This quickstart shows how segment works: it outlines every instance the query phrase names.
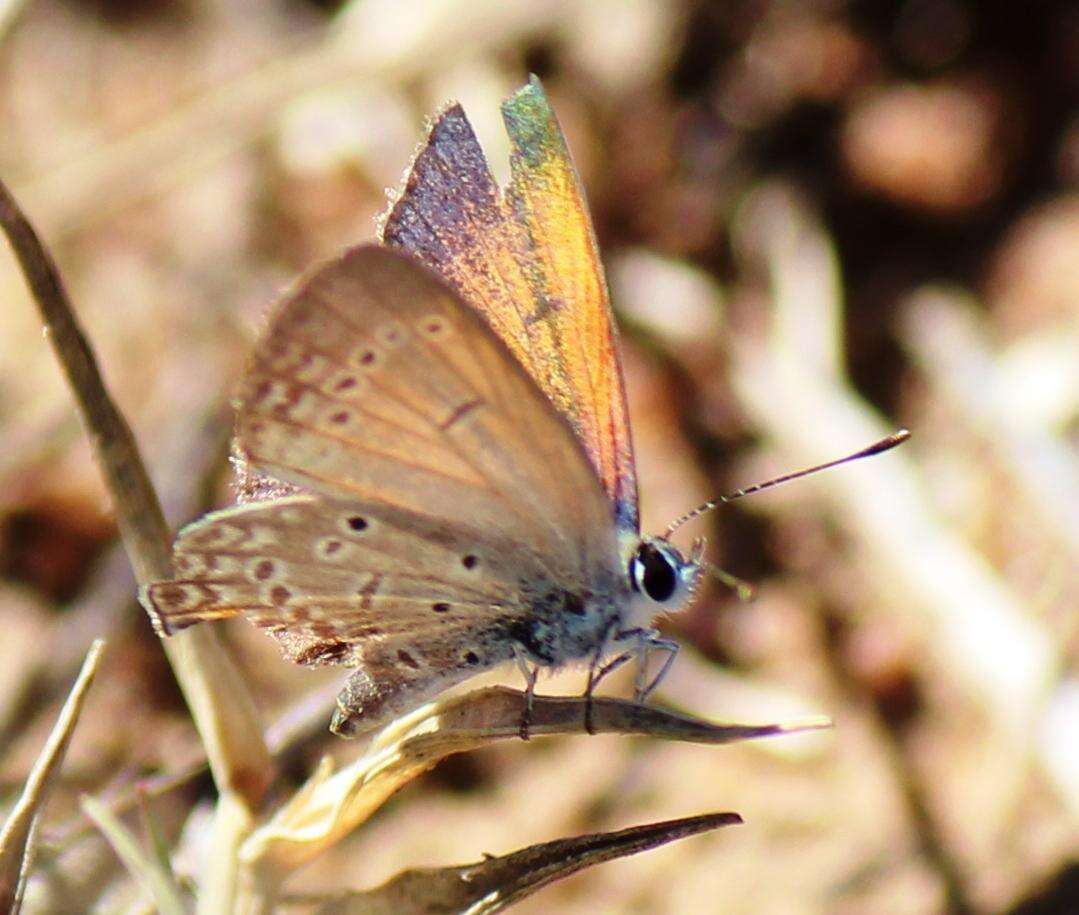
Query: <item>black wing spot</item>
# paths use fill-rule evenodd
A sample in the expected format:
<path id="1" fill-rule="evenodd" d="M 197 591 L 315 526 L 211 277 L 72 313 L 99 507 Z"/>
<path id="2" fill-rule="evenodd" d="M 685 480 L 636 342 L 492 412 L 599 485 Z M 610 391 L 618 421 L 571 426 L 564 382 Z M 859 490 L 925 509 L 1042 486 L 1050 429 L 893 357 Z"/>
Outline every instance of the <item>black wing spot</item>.
<path id="1" fill-rule="evenodd" d="M 369 523 L 363 517 L 357 516 L 353 516 L 348 519 L 348 526 L 354 531 L 361 532 L 367 529 Z"/>
<path id="2" fill-rule="evenodd" d="M 468 554 L 461 558 L 462 564 L 465 569 L 472 570 L 477 566 L 479 561 L 478 557 L 473 554 Z"/>
<path id="3" fill-rule="evenodd" d="M 467 664 L 472 666 L 476 665 L 481 661 L 477 653 L 473 651 L 470 651 L 465 654 L 464 658 Z"/>
<path id="4" fill-rule="evenodd" d="M 437 613 L 445 613 L 451 611 L 451 605 L 446 602 L 437 602 L 432 605 L 432 610 Z"/>

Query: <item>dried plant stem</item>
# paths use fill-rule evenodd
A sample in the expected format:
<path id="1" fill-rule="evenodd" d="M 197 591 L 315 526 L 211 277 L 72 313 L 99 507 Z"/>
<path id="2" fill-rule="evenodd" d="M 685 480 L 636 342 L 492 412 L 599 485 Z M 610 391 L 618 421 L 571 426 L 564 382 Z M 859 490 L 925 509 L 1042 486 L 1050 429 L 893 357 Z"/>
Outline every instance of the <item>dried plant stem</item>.
<path id="1" fill-rule="evenodd" d="M 214 915 L 231 912 L 250 912 L 252 907 L 245 899 L 247 895 L 246 886 L 240 887 L 237 882 L 240 878 L 238 849 L 251 831 L 253 824 L 251 811 L 237 792 L 229 790 L 221 793 L 216 807 L 209 853 L 206 864 L 206 871 L 200 881 L 201 890 L 198 896 L 196 915 Z"/>
<path id="2" fill-rule="evenodd" d="M 0 181 L 0 223 L 8 237 L 41 314 L 47 333 L 72 389 L 114 503 L 121 535 L 140 585 L 171 576 L 171 535 L 129 426 L 109 396 L 89 344 L 76 319 L 54 262 L 4 184 Z M 207 753 L 211 770 L 220 793 L 233 792 L 251 811 L 258 807 L 270 779 L 271 763 L 252 697 L 211 627 L 189 630 L 163 643 L 164 648 L 190 708 Z"/>
<path id="3" fill-rule="evenodd" d="M 105 642 L 97 640 L 92 645 L 47 742 L 27 780 L 22 793 L 0 831 L 0 911 L 18 911 L 21 890 L 32 862 L 38 814 L 51 782 L 62 762 L 80 713 L 87 692 L 99 665 Z"/>

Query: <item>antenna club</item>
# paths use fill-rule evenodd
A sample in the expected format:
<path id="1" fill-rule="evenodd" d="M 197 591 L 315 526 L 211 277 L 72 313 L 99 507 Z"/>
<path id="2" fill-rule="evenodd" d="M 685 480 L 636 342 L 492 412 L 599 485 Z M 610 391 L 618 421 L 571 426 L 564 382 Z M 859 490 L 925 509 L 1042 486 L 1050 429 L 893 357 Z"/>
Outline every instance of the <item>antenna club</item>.
<path id="1" fill-rule="evenodd" d="M 703 503 L 668 526 L 662 537 L 667 540 L 676 530 L 689 521 L 715 508 L 720 504 L 727 503 L 751 494 L 846 463 L 886 452 L 908 440 L 912 434 L 906 428 L 902 428 L 890 435 L 858 451 L 840 458 L 752 485 Z"/>

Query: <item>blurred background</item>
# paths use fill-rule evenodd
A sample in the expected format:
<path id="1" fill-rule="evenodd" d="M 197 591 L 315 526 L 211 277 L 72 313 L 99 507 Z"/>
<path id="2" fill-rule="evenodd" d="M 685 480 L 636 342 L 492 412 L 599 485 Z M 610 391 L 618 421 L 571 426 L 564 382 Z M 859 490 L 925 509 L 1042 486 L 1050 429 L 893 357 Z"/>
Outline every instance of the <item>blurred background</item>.
<path id="1" fill-rule="evenodd" d="M 602 737 L 514 743 L 442 763 L 288 885 L 300 893 L 377 884 L 405 867 L 459 864 L 558 837 L 714 810 L 739 810 L 747 823 L 582 873 L 521 904 L 520 912 L 929 913 L 1079 913 L 1079 10 L 1073 3 L 993 4 L 940 0 L 873 3 L 448 0 L 423 1 L 0 0 L 0 172 L 54 250 L 111 388 L 133 425 L 174 526 L 231 500 L 228 398 L 264 313 L 294 274 L 345 245 L 367 240 L 436 109 L 459 98 L 501 178 L 509 171 L 497 104 L 533 71 L 543 79 L 585 183 L 619 318 L 648 532 L 717 492 L 848 452 L 904 425 L 914 436 L 901 450 L 722 508 L 684 533 L 708 536 L 710 557 L 759 589 L 751 604 L 715 585 L 691 610 L 662 624 L 685 648 L 657 700 L 714 719 L 760 721 L 824 712 L 837 726 L 823 734 L 724 748 Z M 213 795 L 190 719 L 134 590 L 98 471 L 9 248 L 0 249 L 0 811 L 16 796 L 92 637 L 111 644 L 40 830 L 43 848 L 27 911 L 145 911 L 146 899 L 77 809 L 82 791 L 108 799 L 146 784 L 153 818 L 183 863 L 196 855 Z M 340 671 L 304 671 L 281 660 L 272 642 L 242 623 L 224 627 L 282 750 L 284 797 L 328 750 L 344 760 L 360 751 L 325 732 Z M 578 691 L 576 672 L 541 685 L 542 691 Z"/>

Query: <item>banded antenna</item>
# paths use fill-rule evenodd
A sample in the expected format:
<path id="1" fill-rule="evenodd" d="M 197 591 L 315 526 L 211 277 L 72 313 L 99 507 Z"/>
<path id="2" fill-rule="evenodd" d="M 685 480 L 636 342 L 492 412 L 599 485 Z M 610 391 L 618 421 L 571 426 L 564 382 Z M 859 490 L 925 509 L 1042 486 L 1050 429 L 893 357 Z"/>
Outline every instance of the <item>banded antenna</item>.
<path id="1" fill-rule="evenodd" d="M 909 439 L 911 433 L 905 429 L 900 430 L 856 452 L 837 459 L 745 487 L 701 504 L 672 523 L 663 534 L 663 539 L 667 539 L 683 525 L 718 506 L 735 500 L 811 474 L 888 451 Z"/>

